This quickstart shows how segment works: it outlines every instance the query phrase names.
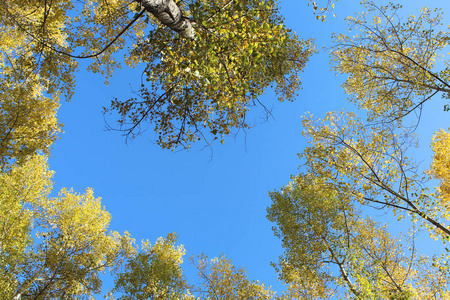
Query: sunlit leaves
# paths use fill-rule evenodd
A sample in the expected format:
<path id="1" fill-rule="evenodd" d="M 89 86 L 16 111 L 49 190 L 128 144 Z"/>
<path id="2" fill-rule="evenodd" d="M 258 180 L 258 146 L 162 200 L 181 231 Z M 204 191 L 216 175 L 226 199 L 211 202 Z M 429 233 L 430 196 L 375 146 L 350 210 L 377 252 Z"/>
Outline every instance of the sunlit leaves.
<path id="1" fill-rule="evenodd" d="M 414 244 L 414 233 L 406 237 L 407 243 L 390 235 L 385 227 L 364 216 L 371 213 L 373 208 L 386 212 L 393 211 L 399 220 L 406 217 L 427 229 L 431 237 L 447 243 L 449 235 L 448 184 L 448 156 L 449 140 L 447 131 L 440 130 L 433 138 L 432 147 L 434 153 L 433 162 L 428 174 L 441 182 L 435 195 L 429 189 L 431 182 L 410 156 L 411 149 L 418 145 L 412 129 L 403 125 L 403 118 L 438 93 L 448 99 L 449 90 L 447 66 L 440 72 L 433 71 L 440 52 L 448 43 L 448 32 L 436 30 L 440 23 L 440 12 L 424 8 L 419 16 L 401 19 L 397 13 L 400 6 L 392 5 L 378 7 L 372 3 L 363 2 L 367 11 L 347 19 L 353 36 L 342 34 L 334 36 L 336 45 L 332 48 L 333 62 L 336 72 L 349 75 L 343 86 L 351 101 L 366 110 L 368 124 L 354 113 L 329 112 L 322 120 L 307 114 L 303 120 L 304 134 L 308 139 L 309 145 L 299 155 L 302 161 L 301 174 L 293 177 L 293 182 L 279 191 L 271 193 L 273 203 L 269 210 L 268 218 L 275 223 L 275 233 L 282 239 L 285 252 L 276 266 L 282 279 L 291 285 L 289 292 L 314 290 L 305 296 L 314 299 L 333 297 L 368 299 L 447 299 L 448 278 L 447 255 L 430 258 L 416 254 Z"/>
<path id="2" fill-rule="evenodd" d="M 217 258 L 210 259 L 202 254 L 196 259 L 192 258 L 192 263 L 196 266 L 201 285 L 188 285 L 184 277 L 181 265 L 185 251 L 183 246 L 175 246 L 176 236 L 170 233 L 166 239 L 159 238 L 153 246 L 148 242 L 143 242 L 142 249 L 130 258 L 124 267 L 124 271 L 118 273 L 115 282 L 115 287 L 109 294 L 109 299 L 220 299 L 273 299 L 274 293 L 263 284 L 256 281 L 252 281 L 247 278 L 245 270 L 234 266 L 229 259 L 222 255 Z"/>
<path id="3" fill-rule="evenodd" d="M 153 246 L 147 241 L 142 243 L 142 249 L 130 258 L 126 264 L 124 272 L 119 273 L 115 280 L 115 286 L 110 294 L 110 298 L 114 299 L 113 294 L 118 293 L 118 299 L 181 299 L 182 295 L 186 292 L 187 284 L 183 276 L 181 266 L 185 252 L 183 246 L 175 246 L 176 236 L 170 233 L 166 239 L 159 238 Z"/>
<path id="4" fill-rule="evenodd" d="M 200 287 L 200 294 L 202 299 L 223 299 L 221 300 L 244 299 L 254 300 L 261 299 L 273 299 L 274 293 L 270 288 L 257 281 L 248 280 L 245 270 L 240 268 L 236 268 L 226 256 L 220 255 L 222 256 L 213 259 L 209 259 L 205 256 L 200 256 L 198 262 L 195 263 L 199 272 L 199 276 L 202 282 L 202 287 Z"/>
<path id="5" fill-rule="evenodd" d="M 66 36 L 63 32 L 65 25 L 66 12 L 71 8 L 70 2 L 64 1 L 54 1 L 51 10 L 49 3 L 40 1 L 7 1 L 0 4 L 0 25 L 1 29 L 0 38 L 0 153 L 0 162 L 3 166 L 7 162 L 11 163 L 15 160 L 21 160 L 39 150 L 48 152 L 49 147 L 56 138 L 56 134 L 61 130 L 56 118 L 56 111 L 59 105 L 59 99 L 62 95 L 69 99 L 73 91 L 73 79 L 72 74 L 76 66 L 69 58 L 60 56 L 45 45 L 53 43 L 65 44 Z"/>
<path id="6" fill-rule="evenodd" d="M 273 202 L 268 211 L 268 219 L 275 224 L 274 230 L 276 235 L 282 239 L 285 253 L 281 258 L 277 268 L 280 274 L 281 279 L 313 299 L 317 299 L 332 296 L 334 292 L 326 285 L 333 281 L 333 277 L 322 266 L 324 262 L 330 255 L 328 241 L 338 242 L 339 238 L 336 234 L 336 229 L 343 226 L 344 217 L 341 213 L 352 209 L 344 199 L 339 198 L 334 190 L 327 186 L 320 177 L 304 176 L 297 176 L 292 183 L 278 191 L 270 193 Z"/>
<path id="7" fill-rule="evenodd" d="M 125 41 L 132 41 L 131 52 L 125 55 L 125 60 L 130 67 L 142 62 L 148 64 L 145 73 L 148 83 L 137 91 L 142 99 L 116 100 L 106 109 L 118 112 L 120 128 L 131 138 L 142 131 L 141 125 L 152 124 L 159 144 L 164 148 L 188 147 L 192 142 L 203 138 L 208 143 L 249 126 L 245 119 L 249 107 L 260 104 L 258 98 L 266 89 L 273 86 L 278 94 L 280 100 L 293 100 L 300 85 L 299 73 L 303 68 L 312 51 L 311 41 L 301 41 L 283 25 L 276 3 L 271 0 L 207 1 L 191 1 L 178 3 L 183 14 L 193 24 L 196 35 L 195 40 L 180 38 L 177 34 L 148 15 L 135 20 L 142 8 L 123 0 L 74 2 L 61 1 L 24 3 L 18 0 L 2 4 L 0 12 L 2 16 L 2 46 L 3 54 L 0 58 L 2 81 L 11 85 L 2 87 L 4 97 L 14 104 L 5 107 L 4 124 L 14 124 L 14 129 L 5 126 L 2 157 L 6 160 L 20 150 L 14 149 L 15 140 L 23 138 L 22 127 L 32 132 L 23 133 L 40 135 L 39 143 L 30 141 L 30 145 L 23 144 L 24 154 L 39 150 L 46 151 L 56 137 L 59 127 L 54 116 L 60 96 L 71 97 L 74 86 L 73 74 L 77 66 L 75 58 L 93 58 L 88 69 L 110 76 L 113 70 L 119 67 L 116 53 L 125 47 Z M 32 125 L 22 121 L 14 122 L 16 114 L 21 114 L 42 111 L 41 119 L 32 118 Z M 28 103 L 20 102 L 26 108 L 16 108 L 18 99 L 27 99 Z M 144 38 L 144 29 L 149 33 Z"/>
<path id="8" fill-rule="evenodd" d="M 10 171 L 0 174 L 0 296 L 5 299 L 52 298 L 90 299 L 101 292 L 102 281 L 99 273 L 109 271 L 115 274 L 115 286 L 106 297 L 114 299 L 194 299 L 198 296 L 208 299 L 272 299 L 274 294 L 269 288 L 258 282 L 249 280 L 244 270 L 233 266 L 230 261 L 223 256 L 210 260 L 202 255 L 196 263 L 202 286 L 187 285 L 181 266 L 185 252 L 184 247 L 175 245 L 177 236 L 171 233 L 165 238 L 159 238 L 154 245 L 145 240 L 138 250 L 128 233 L 121 235 L 108 229 L 111 216 L 102 206 L 99 198 L 95 198 L 91 189 L 79 194 L 71 190 L 64 189 L 55 197 L 50 197 L 52 172 L 48 170 L 46 158 L 42 156 L 33 156 L 21 164 L 11 166 Z"/>
<path id="9" fill-rule="evenodd" d="M 271 193 L 272 205 L 268 210 L 268 219 L 274 222 L 276 235 L 282 239 L 284 252 L 277 265 L 280 276 L 289 286 L 288 295 L 299 295 L 305 299 L 321 299 L 333 297 L 352 299 L 427 299 L 435 294 L 445 298 L 448 294 L 446 272 L 440 269 L 441 263 L 432 263 L 431 259 L 418 256 L 414 248 L 414 236 L 406 236 L 406 243 L 388 233 L 386 227 L 381 226 L 371 219 L 363 218 L 355 203 L 315 174 L 307 173 L 293 178 L 293 182 L 277 191 Z"/>
<path id="10" fill-rule="evenodd" d="M 95 59 L 90 67 L 94 71 L 99 71 L 108 77 L 118 65 L 112 55 L 125 46 L 123 37 L 116 40 L 101 56 L 97 55 L 109 42 L 113 40 L 129 21 L 129 3 L 125 1 L 89 1 L 85 3 L 68 1 L 3 1 L 0 5 L 0 86 L 0 162 L 4 167 L 6 162 L 12 163 L 38 151 L 47 152 L 61 130 L 56 118 L 56 113 L 60 98 L 70 99 L 74 89 L 74 73 L 78 67 L 73 57 L 81 57 L 73 53 L 80 49 L 83 55 L 94 55 Z M 126 32 L 130 37 L 139 38 L 143 23 L 138 23 Z"/>
<path id="11" fill-rule="evenodd" d="M 0 176 L 0 225 L 2 229 L 0 257 L 1 272 L 0 289 L 4 299 L 41 297 L 48 298 L 61 298 L 67 296 L 73 298 L 86 298 L 100 291 L 101 285 L 99 273 L 109 268 L 118 266 L 124 258 L 134 251 L 129 236 L 108 231 L 110 216 L 101 205 L 100 199 L 93 196 L 93 192 L 89 188 L 84 194 L 78 194 L 70 190 L 63 189 L 57 197 L 50 197 L 52 172 L 48 170 L 45 157 L 34 156 L 19 166 L 13 165 L 10 171 Z"/>
<path id="12" fill-rule="evenodd" d="M 50 183 L 51 173 L 46 170 L 44 166 L 45 159 L 39 156 L 35 156 L 19 167 L 15 165 L 9 172 L 0 174 L 0 229 L 2 233 L 0 237 L 0 297 L 6 299 L 11 298 L 20 284 L 19 278 L 17 276 L 21 271 L 24 263 L 27 259 L 26 248 L 32 245 L 33 239 L 30 233 L 33 222 L 33 211 L 29 210 L 29 204 L 33 202 L 38 202 L 49 193 L 48 188 Z"/>
<path id="13" fill-rule="evenodd" d="M 416 164 L 407 155 L 407 149 L 416 145 L 413 135 L 408 131 L 386 125 L 365 125 L 353 113 L 328 113 L 324 120 L 317 120 L 311 117 L 306 117 L 303 122 L 305 136 L 310 138 L 311 146 L 306 148 L 299 156 L 305 159 L 305 165 L 309 171 L 323 178 L 336 189 L 345 193 L 359 203 L 382 208 L 391 208 L 400 219 L 407 213 L 415 220 L 420 219 L 424 220 L 423 226 L 428 227 L 432 235 L 448 236 L 450 232 L 446 225 L 450 218 L 448 210 L 439 209 L 439 200 L 425 188 L 426 178 L 418 173 Z"/>
<path id="14" fill-rule="evenodd" d="M 316 15 L 316 19 L 321 21 L 324 22 L 326 18 L 326 14 L 330 12 L 332 13 L 334 11 L 335 1 L 329 0 L 322 1 L 320 0 L 316 1 L 312 0 L 309 0 L 308 5 L 313 7 L 314 13 Z M 336 15 L 333 13 L 334 18 Z"/>
<path id="15" fill-rule="evenodd" d="M 61 131 L 60 126 L 56 118 L 56 111 L 59 105 L 57 94 L 52 98 L 43 95 L 43 87 L 40 81 L 39 75 L 35 75 L 29 70 L 30 73 L 26 74 L 27 70 L 16 70 L 5 68 L 3 74 L 0 74 L 0 165 L 5 166 L 7 162 L 12 162 L 15 160 L 23 160 L 29 155 L 33 154 L 38 150 L 48 153 L 49 147 L 57 137 L 57 133 Z"/>
<path id="16" fill-rule="evenodd" d="M 434 153 L 433 157 L 433 161 L 430 169 L 428 172 L 431 176 L 439 180 L 440 184 L 437 188 L 438 195 L 441 200 L 440 206 L 444 209 L 449 210 L 450 208 L 450 135 L 448 131 L 441 129 L 433 135 L 433 140 L 431 144 L 432 149 Z"/>
<path id="17" fill-rule="evenodd" d="M 62 52 L 74 54 L 75 58 L 92 57 L 92 62 L 89 66 L 88 69 L 94 72 L 99 72 L 107 77 L 111 76 L 113 71 L 121 66 L 115 54 L 126 46 L 126 42 L 132 41 L 133 43 L 143 35 L 143 30 L 146 25 L 143 18 L 137 20 L 132 26 L 126 27 L 136 16 L 136 12 L 142 9 L 135 3 L 123 0 L 103 1 L 94 0 L 85 2 L 75 3 L 74 12 L 75 17 L 70 22 L 70 26 L 67 31 L 70 48 L 62 48 Z M 74 53 L 74 49 L 80 49 L 82 53 Z"/>
<path id="18" fill-rule="evenodd" d="M 258 104 L 258 97 L 269 87 L 273 85 L 281 100 L 293 100 L 300 85 L 299 74 L 311 53 L 311 41 L 301 41 L 284 26 L 274 1 L 226 1 L 218 0 L 205 2 L 189 2 L 182 6 L 192 18 L 196 34 L 196 40 L 184 39 L 176 36 L 174 32 L 159 25 L 137 44 L 132 53 L 133 60 L 147 62 L 145 73 L 148 83 L 143 85 L 139 92 L 140 99 L 131 99 L 127 101 L 113 100 L 111 110 L 118 112 L 120 129 L 131 138 L 140 133 L 143 125 L 151 123 L 158 138 L 158 143 L 164 148 L 188 147 L 191 143 L 203 138 L 209 141 L 225 136 L 239 129 L 248 127 L 245 116 L 249 108 Z"/>
<path id="19" fill-rule="evenodd" d="M 365 3 L 366 12 L 347 18 L 352 36 L 344 34 L 334 35 L 335 45 L 332 49 L 333 63 L 337 72 L 348 74 L 348 78 L 343 85 L 351 100 L 360 107 L 366 109 L 371 120 L 378 119 L 391 121 L 399 119 L 418 107 L 440 91 L 446 99 L 450 91 L 450 86 L 448 82 L 448 68 L 437 73 L 433 69 L 442 49 L 449 43 L 449 33 L 439 28 L 442 17 L 439 10 L 432 11 L 424 7 L 418 17 L 413 16 L 403 19 L 396 13 L 401 6 L 397 5 L 377 6 L 372 2 Z"/>

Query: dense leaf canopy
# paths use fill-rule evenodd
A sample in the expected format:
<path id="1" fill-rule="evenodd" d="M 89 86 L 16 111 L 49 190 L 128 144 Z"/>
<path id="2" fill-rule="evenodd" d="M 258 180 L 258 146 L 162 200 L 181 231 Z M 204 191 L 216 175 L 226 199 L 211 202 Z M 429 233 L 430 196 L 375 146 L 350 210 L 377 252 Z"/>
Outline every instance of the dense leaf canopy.
<path id="1" fill-rule="evenodd" d="M 64 188 L 52 197 L 53 182 L 47 161 L 51 146 L 63 128 L 56 117 L 60 99 L 72 99 L 79 59 L 91 59 L 88 70 L 104 74 L 107 80 L 121 64 L 144 69 L 136 98 L 114 100 L 103 112 L 118 117 L 118 129 L 131 139 L 151 126 L 158 144 L 166 149 L 187 148 L 194 142 L 201 139 L 208 144 L 247 127 L 246 114 L 252 106 L 265 107 L 258 97 L 272 87 L 280 100 L 294 101 L 301 84 L 300 73 L 315 50 L 312 40 L 301 40 L 284 24 L 276 2 L 271 0 L 155 1 L 96 0 L 86 1 L 36 0 L 32 1 L 13 0 L 0 3 L 0 208 L 0 298 L 5 299 L 89 299 L 102 291 L 101 273 L 109 271 L 115 282 L 105 297 L 112 299 L 319 299 L 336 297 L 354 299 L 448 299 L 449 255 L 441 252 L 430 258 L 416 251 L 417 231 L 424 231 L 447 247 L 450 236 L 450 135 L 447 129 L 437 130 L 431 143 L 433 154 L 431 166 L 423 168 L 409 153 L 419 144 L 415 129 L 420 125 L 420 109 L 436 95 L 449 100 L 450 90 L 448 62 L 438 63 L 449 40 L 449 33 L 442 29 L 441 11 L 424 8 L 419 15 L 401 19 L 399 5 L 380 6 L 363 0 L 364 12 L 348 19 L 350 33 L 333 35 L 335 44 L 331 49 L 332 64 L 336 72 L 347 76 L 343 86 L 349 97 L 363 112 L 335 111 L 318 118 L 308 113 L 303 118 L 303 133 L 309 144 L 299 155 L 303 165 L 289 184 L 269 194 L 272 201 L 267 217 L 274 225 L 275 235 L 281 239 L 284 253 L 274 265 L 287 290 L 278 295 L 262 283 L 248 278 L 245 270 L 234 266 L 224 255 L 210 259 L 204 254 L 190 260 L 198 272 L 199 282 L 189 284 L 182 267 L 185 250 L 173 233 L 154 242 L 143 241 L 139 247 L 129 234 L 109 231 L 110 215 L 90 188 L 80 193 Z M 390 234 L 389 226 L 378 222 L 372 208 L 386 212 L 412 227 L 406 235 Z M 319 20 L 334 9 L 333 1 L 310 2 Z"/>

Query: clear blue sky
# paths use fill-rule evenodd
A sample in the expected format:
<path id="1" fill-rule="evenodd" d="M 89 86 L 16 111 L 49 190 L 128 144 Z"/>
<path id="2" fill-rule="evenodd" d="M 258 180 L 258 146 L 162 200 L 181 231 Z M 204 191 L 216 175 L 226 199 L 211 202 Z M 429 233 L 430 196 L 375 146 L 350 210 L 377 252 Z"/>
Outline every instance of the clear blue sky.
<path id="1" fill-rule="evenodd" d="M 138 89 L 140 81 L 141 69 L 124 69 L 116 71 L 108 86 L 103 84 L 105 78 L 80 70 L 77 79 L 77 88 L 72 101 L 62 103 L 58 115 L 66 130 L 53 148 L 50 166 L 55 172 L 55 190 L 65 187 L 72 187 L 79 192 L 88 187 L 94 188 L 96 196 L 102 197 L 103 204 L 112 215 L 111 230 L 129 231 L 136 240 L 149 239 L 152 243 L 159 237 L 175 231 L 179 236 L 179 243 L 184 244 L 187 251 L 185 267 L 191 279 L 194 271 L 187 261 L 188 256 L 204 253 L 212 258 L 224 253 L 235 265 L 245 267 L 251 279 L 256 279 L 273 286 L 275 290 L 282 290 L 275 272 L 269 263 L 277 260 L 282 251 L 279 240 L 272 233 L 271 224 L 266 218 L 266 207 L 270 205 L 268 192 L 287 184 L 291 175 L 298 172 L 299 161 L 297 155 L 307 144 L 301 133 L 301 115 L 309 111 L 320 117 L 329 110 L 351 109 L 340 86 L 345 78 L 336 76 L 330 69 L 328 54 L 321 47 L 331 45 L 331 32 L 343 32 L 346 27 L 344 17 L 362 9 L 356 1 L 345 0 L 336 2 L 336 18 L 329 16 L 324 23 L 316 21 L 311 7 L 306 6 L 306 0 L 284 0 L 280 5 L 286 24 L 304 38 L 315 37 L 320 53 L 312 57 L 302 75 L 303 89 L 295 102 L 278 103 L 270 91 L 260 98 L 266 106 L 273 107 L 274 120 L 261 124 L 262 109 L 257 109 L 250 113 L 249 118 L 257 123 L 256 127 L 233 138 L 226 138 L 223 146 L 219 143 L 213 144 L 213 158 L 209 149 L 201 151 L 202 145 L 194 146 L 190 151 L 173 152 L 160 149 L 152 140 L 153 136 L 146 134 L 126 144 L 123 136 L 116 132 L 106 132 L 102 109 L 115 97 L 122 99 L 129 97 L 133 88 Z M 430 156 L 429 143 L 432 132 L 439 127 L 449 127 L 448 114 L 441 113 L 443 103 L 437 98 L 424 111 L 423 126 L 430 129 L 423 132 L 424 159 Z M 408 1 L 404 4 L 408 11 L 417 13 L 420 5 L 434 5 L 449 8 L 449 4 L 446 0 L 434 1 Z"/>

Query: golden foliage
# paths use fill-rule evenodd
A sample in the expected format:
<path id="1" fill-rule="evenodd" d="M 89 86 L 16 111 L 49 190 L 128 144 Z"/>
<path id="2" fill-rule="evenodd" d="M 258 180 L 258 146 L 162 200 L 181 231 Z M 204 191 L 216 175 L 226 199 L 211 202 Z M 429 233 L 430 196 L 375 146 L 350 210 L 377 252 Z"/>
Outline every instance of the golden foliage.
<path id="1" fill-rule="evenodd" d="M 293 182 L 278 191 L 271 193 L 272 204 L 268 211 L 268 219 L 275 223 L 275 234 L 283 240 L 284 253 L 276 266 L 282 280 L 289 285 L 288 296 L 293 298 L 312 299 L 327 299 L 335 297 L 349 299 L 433 299 L 433 297 L 444 299 L 449 296 L 447 289 L 448 280 L 445 263 L 418 255 L 414 247 L 414 236 L 394 237 L 388 233 L 386 226 L 381 226 L 371 219 L 362 217 L 357 205 L 333 187 L 311 173 L 294 177 Z M 401 240 L 406 240 L 406 244 Z"/>
<path id="2" fill-rule="evenodd" d="M 437 73 L 433 69 L 442 49 L 449 43 L 449 33 L 439 28 L 443 17 L 438 9 L 433 11 L 425 7 L 418 16 L 409 16 L 406 20 L 400 17 L 397 13 L 401 5 L 376 6 L 372 1 L 363 1 L 366 11 L 347 18 L 350 31 L 355 35 L 339 34 L 334 35 L 335 46 L 331 49 L 332 59 L 336 72 L 349 74 L 343 86 L 351 101 L 366 110 L 370 120 L 394 121 L 400 119 L 419 107 L 440 91 L 445 99 L 450 91 L 448 81 L 449 68 Z"/>
<path id="3" fill-rule="evenodd" d="M 274 292 L 260 282 L 249 280 L 244 269 L 237 268 L 223 255 L 213 259 L 209 259 L 205 255 L 201 255 L 196 265 L 199 272 L 199 276 L 202 281 L 201 294 L 203 299 L 224 299 L 222 300 L 243 299 L 255 300 L 258 299 L 272 299 L 274 295 Z"/>
<path id="4" fill-rule="evenodd" d="M 432 144 L 434 155 L 429 175 L 441 181 L 436 194 L 428 191 L 432 183 L 410 156 L 411 148 L 417 147 L 416 126 L 408 127 L 404 125 L 407 116 L 439 93 L 447 100 L 450 91 L 448 63 L 442 71 L 434 71 L 435 63 L 449 40 L 448 32 L 439 28 L 442 17 L 439 10 L 422 9 L 420 15 L 403 19 L 398 13 L 399 5 L 376 6 L 373 2 L 363 1 L 366 11 L 348 19 L 349 29 L 355 35 L 341 34 L 333 36 L 336 44 L 332 49 L 333 62 L 336 72 L 349 75 L 343 85 L 351 101 L 364 110 L 367 121 L 351 112 L 328 112 L 322 120 L 308 114 L 303 119 L 304 136 L 308 138 L 308 145 L 299 155 L 302 161 L 302 173 L 293 177 L 293 182 L 279 191 L 271 192 L 272 204 L 268 211 L 268 219 L 275 223 L 275 234 L 282 239 L 284 252 L 276 266 L 281 278 L 290 285 L 288 293 L 311 299 L 336 297 L 366 299 L 448 299 L 448 253 L 432 257 L 420 256 L 415 249 L 415 224 L 411 230 L 411 234 L 405 237 L 390 235 L 386 227 L 365 216 L 372 213 L 371 209 L 393 213 L 400 220 L 406 218 L 428 230 L 431 237 L 440 240 L 447 246 L 450 233 L 450 211 L 448 207 L 449 155 L 450 139 L 448 133 L 442 130 L 434 136 Z"/>
<path id="5" fill-rule="evenodd" d="M 248 127 L 245 116 L 250 107 L 258 104 L 258 97 L 269 87 L 274 86 L 280 100 L 293 100 L 300 85 L 300 73 L 313 50 L 312 40 L 300 40 L 284 26 L 275 1 L 269 0 L 260 1 L 252 0 L 227 1 L 190 1 L 180 4 L 183 9 L 194 21 L 196 36 L 194 40 L 180 38 L 174 32 L 159 24 L 135 45 L 128 60 L 131 65 L 144 61 L 147 65 L 145 71 L 146 81 L 138 92 L 140 98 L 133 98 L 126 101 L 114 99 L 110 108 L 105 108 L 105 112 L 117 112 L 119 116 L 119 129 L 132 138 L 141 133 L 145 122 L 153 124 L 158 143 L 163 148 L 189 147 L 191 143 L 201 139 L 212 141 L 225 136 L 237 130 Z"/>
<path id="6" fill-rule="evenodd" d="M 180 299 L 187 289 L 187 284 L 183 276 L 181 266 L 185 252 L 183 246 L 175 247 L 176 237 L 174 234 L 169 234 L 166 239 L 159 238 L 153 246 L 147 241 L 143 242 L 141 251 L 132 256 L 126 263 L 124 272 L 118 273 L 115 280 L 115 286 L 109 295 L 109 299 L 115 299 L 114 294 L 119 292 L 121 295 L 118 299 L 128 300 L 135 299 Z"/>
<path id="7" fill-rule="evenodd" d="M 48 170 L 46 158 L 42 156 L 34 156 L 21 165 L 13 165 L 10 171 L 0 176 L 0 225 L 2 229 L 0 256 L 1 271 L 0 290 L 3 299 L 43 297 L 69 297 L 74 298 L 90 296 L 100 291 L 101 281 L 98 274 L 106 269 L 118 266 L 124 258 L 134 251 L 129 234 L 120 235 L 116 232 L 108 232 L 110 216 L 101 205 L 100 199 L 93 196 L 93 192 L 89 188 L 84 194 L 78 194 L 70 190 L 63 189 L 57 197 L 50 197 L 52 172 Z"/>
<path id="8" fill-rule="evenodd" d="M 430 169 L 428 172 L 432 177 L 437 179 L 440 181 L 440 185 L 436 189 L 440 198 L 442 202 L 441 203 L 442 209 L 450 210 L 450 132 L 441 129 L 433 135 L 433 140 L 431 144 L 432 149 L 434 153 L 433 157 L 433 161 Z"/>

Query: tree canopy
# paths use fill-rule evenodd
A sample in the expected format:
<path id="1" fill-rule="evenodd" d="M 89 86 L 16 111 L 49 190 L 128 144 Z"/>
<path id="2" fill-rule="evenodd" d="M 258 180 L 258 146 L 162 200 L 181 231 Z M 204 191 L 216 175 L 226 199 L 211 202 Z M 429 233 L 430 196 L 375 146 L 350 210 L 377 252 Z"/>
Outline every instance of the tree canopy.
<path id="1" fill-rule="evenodd" d="M 61 99 L 70 100 L 74 93 L 76 73 L 80 59 L 90 59 L 89 70 L 109 78 L 124 63 L 129 67 L 144 68 L 137 96 L 128 100 L 115 98 L 103 112 L 118 118 L 117 129 L 132 139 L 151 126 L 156 142 L 164 149 L 189 148 L 194 141 L 201 140 L 208 145 L 249 126 L 245 117 L 250 107 L 259 106 L 269 113 L 259 96 L 272 87 L 279 101 L 293 101 L 301 85 L 300 74 L 315 49 L 312 39 L 301 39 L 284 24 L 277 2 L 270 0 L 250 0 L 174 1 L 170 0 L 108 1 L 13 0 L 0 3 L 0 166 L 0 295 L 2 299 L 91 299 L 100 293 L 111 299 L 448 299 L 449 253 L 420 254 L 416 246 L 418 232 L 425 231 L 448 251 L 450 212 L 450 129 L 437 129 L 431 142 L 432 163 L 424 168 L 414 157 L 414 148 L 418 147 L 421 108 L 438 95 L 447 102 L 450 92 L 448 61 L 443 53 L 450 36 L 442 26 L 442 11 L 425 8 L 416 16 L 402 17 L 401 5 L 384 5 L 363 1 L 364 12 L 348 17 L 349 33 L 335 33 L 330 51 L 332 68 L 346 77 L 343 88 L 359 111 L 330 111 L 322 119 L 308 113 L 303 117 L 302 128 L 309 145 L 299 153 L 302 165 L 289 184 L 270 193 L 272 204 L 267 210 L 267 218 L 273 223 L 275 235 L 281 239 L 284 254 L 273 265 L 287 290 L 277 294 L 270 286 L 248 277 L 245 269 L 237 267 L 223 254 L 211 259 L 203 254 L 189 259 L 199 274 L 197 282 L 192 283 L 185 274 L 182 265 L 186 251 L 174 232 L 152 243 L 146 239 L 138 245 L 129 233 L 110 230 L 111 216 L 89 187 L 82 194 L 65 188 L 53 193 L 53 174 L 48 165 L 50 150 L 62 129 L 57 113 Z M 406 234 L 393 234 L 389 225 L 376 220 L 381 210 L 410 228 Z M 334 10 L 334 3 L 309 1 L 319 21 Z M 102 288 L 102 273 L 107 273 L 114 282 L 107 293 Z"/>
<path id="2" fill-rule="evenodd" d="M 448 295 L 448 257 L 446 253 L 432 257 L 420 256 L 415 248 L 417 226 L 428 231 L 431 238 L 441 240 L 447 248 L 450 233 L 447 204 L 448 162 L 447 130 L 437 130 L 431 145 L 434 153 L 431 168 L 423 168 L 410 154 L 418 145 L 418 136 L 415 132 L 420 122 L 420 108 L 438 93 L 448 100 L 447 63 L 441 71 L 435 71 L 438 58 L 442 57 L 441 50 L 448 44 L 447 32 L 441 29 L 442 16 L 440 11 L 423 8 L 420 14 L 403 19 L 399 16 L 400 5 L 378 6 L 372 2 L 365 2 L 366 11 L 348 19 L 350 33 L 357 32 L 353 35 L 339 34 L 334 36 L 335 46 L 331 48 L 332 63 L 337 72 L 348 75 L 343 86 L 351 101 L 364 111 L 363 115 L 347 111 L 328 112 L 323 119 L 308 114 L 303 117 L 303 134 L 310 143 L 299 155 L 302 161 L 301 174 L 293 176 L 292 183 L 271 194 L 273 204 L 268 210 L 268 219 L 275 223 L 275 232 L 282 240 L 285 251 L 277 267 L 281 278 L 287 282 L 299 282 L 304 289 L 316 288 L 309 296 L 317 298 L 336 296 L 363 299 L 447 299 Z M 386 227 L 366 215 L 373 215 L 373 210 L 391 213 L 405 224 L 411 224 L 410 234 L 405 237 L 392 237 Z M 434 179 L 438 179 L 440 183 L 433 192 Z M 305 281 L 304 273 L 310 274 Z"/>
<path id="3" fill-rule="evenodd" d="M 37 116 L 47 121 L 35 120 L 41 127 L 28 135 L 39 136 L 39 143 L 31 141 L 22 145 L 32 151 L 46 149 L 60 129 L 56 120 L 51 118 L 58 105 L 58 99 L 62 96 L 70 100 L 74 86 L 74 72 L 77 68 L 77 59 L 92 59 L 89 69 L 109 77 L 120 65 L 117 59 L 117 53 L 125 52 L 125 63 L 132 67 L 140 63 L 145 64 L 144 79 L 137 93 L 139 97 L 127 100 L 113 99 L 110 107 L 105 107 L 105 112 L 118 113 L 118 128 L 128 137 L 138 136 L 146 122 L 152 124 L 158 144 L 165 148 L 189 147 L 194 140 L 203 139 L 208 143 L 233 131 L 249 127 L 244 118 L 249 108 L 258 104 L 258 97 L 270 86 L 275 86 L 280 100 L 293 100 L 300 85 L 300 73 L 313 50 L 312 40 L 301 40 L 284 26 L 276 2 L 271 0 L 203 1 L 141 1 L 133 2 L 120 1 L 35 1 L 31 3 L 12 1 L 2 4 L 3 49 L 2 54 L 2 81 L 4 85 L 5 124 L 14 124 L 14 129 L 7 126 L 2 130 L 7 150 L 12 152 L 19 132 L 32 127 L 16 115 L 24 112 L 44 110 L 48 113 Z M 189 37 L 179 35 L 180 30 L 170 16 L 175 17 L 191 27 Z M 27 103 L 13 104 L 19 98 L 29 99 Z M 5 158 L 14 153 L 6 153 Z"/>

